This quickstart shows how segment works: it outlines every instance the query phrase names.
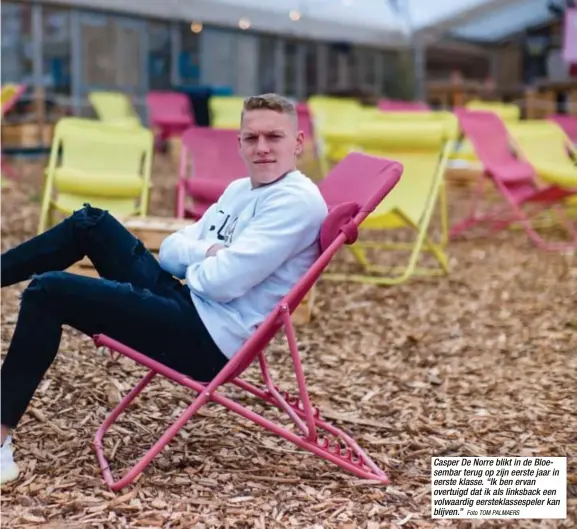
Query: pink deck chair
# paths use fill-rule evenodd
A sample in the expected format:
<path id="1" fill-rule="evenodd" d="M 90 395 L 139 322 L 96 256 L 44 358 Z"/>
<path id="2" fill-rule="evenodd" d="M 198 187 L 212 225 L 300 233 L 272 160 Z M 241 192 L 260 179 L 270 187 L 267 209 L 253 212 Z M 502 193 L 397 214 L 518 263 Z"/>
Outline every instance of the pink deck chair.
<path id="1" fill-rule="evenodd" d="M 453 226 L 449 235 L 454 238 L 480 223 L 489 223 L 491 232 L 496 232 L 516 223 L 520 223 L 530 238 L 538 247 L 551 251 L 571 249 L 577 246 L 577 233 L 560 205 L 566 198 L 575 194 L 577 190 L 563 189 L 553 185 L 539 186 L 534 168 L 527 162 L 515 156 L 511 146 L 511 140 L 505 127 L 500 118 L 492 112 L 468 110 L 461 108 L 454 111 L 459 121 L 462 132 L 471 142 L 484 169 L 472 198 L 469 215 L 463 220 Z M 551 208 L 572 239 L 570 243 L 553 243 L 545 241 L 535 230 L 532 218 Z M 487 179 L 491 180 L 505 203 L 503 207 L 494 207 L 484 214 L 478 214 L 484 194 L 484 186 Z"/>
<path id="2" fill-rule="evenodd" d="M 299 130 L 302 130 L 304 134 L 304 142 L 303 157 L 308 160 L 313 160 L 316 164 L 320 164 L 319 155 L 319 148 L 315 134 L 314 125 L 310 109 L 307 104 L 301 102 L 296 105 L 296 109 L 297 113 Z"/>
<path id="3" fill-rule="evenodd" d="M 214 129 L 202 127 L 193 127 L 183 132 L 176 202 L 177 206 L 176 217 L 181 218 L 191 218 L 197 221 L 212 204 L 216 202 L 229 184 L 234 180 L 247 175 L 247 169 L 238 151 L 238 131 L 230 129 Z M 187 204 L 187 198 L 192 199 L 192 205 Z"/>
<path id="4" fill-rule="evenodd" d="M 389 112 L 394 111 L 425 111 L 430 110 L 429 106 L 425 103 L 421 101 L 412 101 L 390 100 L 383 99 L 378 102 L 378 108 L 383 111 Z"/>
<path id="5" fill-rule="evenodd" d="M 97 431 L 94 443 L 98 460 L 106 482 L 112 490 L 119 490 L 132 482 L 190 419 L 209 402 L 215 402 L 306 450 L 362 478 L 377 480 L 384 484 L 388 483 L 388 477 L 357 444 L 350 436 L 322 419 L 320 411 L 310 401 L 291 316 L 293 312 L 318 279 L 337 251 L 345 244 L 352 244 L 357 238 L 359 226 L 393 188 L 400 179 L 403 168 L 399 163 L 359 153 L 351 153 L 329 173 L 319 185 L 330 211 L 322 227 L 319 239 L 320 255 L 311 268 L 281 301 L 219 374 L 208 384 L 200 383 L 157 362 L 105 335 L 94 336 L 94 342 L 127 357 L 148 368 L 149 372 L 123 399 Z M 136 465 L 131 468 L 121 479 L 114 480 L 109 464 L 104 454 L 103 437 L 110 427 L 133 400 L 157 374 L 161 375 L 196 392 L 196 398 Z M 286 334 L 299 393 L 292 395 L 278 388 L 272 380 L 265 357 L 265 349 L 282 327 Z M 230 383 L 286 413 L 296 427 L 296 432 L 267 419 L 218 392 L 218 388 Z M 258 387 L 239 378 L 244 370 L 256 360 L 261 370 L 264 386 Z"/>
<path id="6" fill-rule="evenodd" d="M 9 84 L 2 87 L 2 106 L 1 113 L 2 119 L 13 108 L 23 95 L 27 89 L 27 85 L 22 84 L 16 85 Z M 15 171 L 10 163 L 8 163 L 4 157 L 4 155 L 0 150 L 0 172 L 10 178 L 14 179 L 16 175 Z"/>
<path id="7" fill-rule="evenodd" d="M 313 123 L 309 108 L 306 103 L 298 103 L 296 106 L 297 115 L 298 119 L 298 128 L 304 132 L 305 141 L 314 141 L 314 136 Z"/>
<path id="8" fill-rule="evenodd" d="M 558 114 L 556 115 L 552 115 L 547 118 L 552 121 L 553 121 L 559 125 L 574 144 L 577 144 L 577 116 L 567 115 L 562 115 Z"/>
<path id="9" fill-rule="evenodd" d="M 163 142 L 174 136 L 181 136 L 184 131 L 196 124 L 188 97 L 184 94 L 172 91 L 150 91 L 146 97 L 149 117 L 149 121 L 151 128 L 158 130 L 159 135 L 158 139 Z"/>

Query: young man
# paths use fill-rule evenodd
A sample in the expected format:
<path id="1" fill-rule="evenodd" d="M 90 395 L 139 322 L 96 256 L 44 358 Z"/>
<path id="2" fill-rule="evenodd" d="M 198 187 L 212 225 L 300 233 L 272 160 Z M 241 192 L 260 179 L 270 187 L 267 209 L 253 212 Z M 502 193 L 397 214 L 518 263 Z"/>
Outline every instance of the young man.
<path id="1" fill-rule="evenodd" d="M 68 325 L 90 336 L 99 333 L 106 334 L 163 363 L 200 381 L 210 381 L 226 364 L 275 306 L 318 257 L 318 235 L 328 209 L 316 185 L 296 169 L 296 160 L 303 147 L 303 132 L 298 130 L 296 110 L 289 101 L 273 93 L 245 99 L 241 120 L 239 148 L 250 176 L 233 182 L 199 222 L 169 236 L 160 247 L 159 261 L 109 213 L 87 205 L 51 229 L 1 255 L 1 287 L 33 278 L 23 294 L 17 323 L 1 372 L 1 436 L 0 483 L 15 480 L 18 475 L 9 434 L 25 412 L 37 387 L 57 354 L 63 325 Z M 85 256 L 91 259 L 101 278 L 91 278 L 62 271 Z"/>

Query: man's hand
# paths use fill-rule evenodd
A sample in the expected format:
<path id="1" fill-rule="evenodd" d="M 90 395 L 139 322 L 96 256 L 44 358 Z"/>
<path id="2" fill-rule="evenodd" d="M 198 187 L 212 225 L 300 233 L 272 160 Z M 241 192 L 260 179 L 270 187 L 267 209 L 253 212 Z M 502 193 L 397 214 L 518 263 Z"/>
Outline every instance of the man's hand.
<path id="1" fill-rule="evenodd" d="M 225 246 L 221 244 L 217 243 L 210 247 L 206 253 L 205 257 L 215 256 L 220 250 L 225 248 Z"/>

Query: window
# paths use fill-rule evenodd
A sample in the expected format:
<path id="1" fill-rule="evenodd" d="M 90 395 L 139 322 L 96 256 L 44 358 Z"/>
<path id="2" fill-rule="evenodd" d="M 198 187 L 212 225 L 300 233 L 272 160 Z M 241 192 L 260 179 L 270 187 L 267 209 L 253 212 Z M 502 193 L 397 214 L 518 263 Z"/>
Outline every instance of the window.
<path id="1" fill-rule="evenodd" d="M 71 24 L 70 11 L 67 9 L 42 6 L 43 42 L 42 48 L 43 58 L 43 83 L 48 92 L 55 94 L 70 95 L 72 91 L 71 70 Z"/>
<path id="2" fill-rule="evenodd" d="M 307 98 L 316 93 L 317 93 L 318 49 L 317 43 L 311 42 L 307 42 L 305 45 L 305 90 Z"/>
<path id="3" fill-rule="evenodd" d="M 259 63 L 258 74 L 259 92 L 262 93 L 276 92 L 276 50 L 277 40 L 273 37 L 262 35 L 259 38 L 259 46 L 258 59 Z"/>
<path id="4" fill-rule="evenodd" d="M 199 86 L 201 77 L 200 72 L 201 34 L 203 30 L 201 23 L 194 23 L 190 24 L 182 24 L 180 28 L 181 34 L 181 47 L 178 64 L 181 82 L 183 86 Z"/>
<path id="5" fill-rule="evenodd" d="M 328 76 L 328 81 L 327 85 L 330 92 L 340 88 L 339 63 L 339 51 L 334 45 L 330 45 L 328 49 Z"/>
<path id="6" fill-rule="evenodd" d="M 285 55 L 285 62 L 284 85 L 284 94 L 286 97 L 297 98 L 298 86 L 298 43 L 295 41 L 284 41 Z"/>
<path id="7" fill-rule="evenodd" d="M 2 83 L 16 83 L 33 84 L 32 44 L 31 15 L 32 6 L 27 3 L 18 4 L 7 2 L 2 2 L 1 31 L 1 48 L 2 56 L 1 79 Z"/>
<path id="8" fill-rule="evenodd" d="M 171 85 L 171 43 L 170 28 L 169 24 L 161 22 L 148 22 L 149 45 L 148 56 L 149 86 L 151 90 L 162 90 L 169 89 Z"/>

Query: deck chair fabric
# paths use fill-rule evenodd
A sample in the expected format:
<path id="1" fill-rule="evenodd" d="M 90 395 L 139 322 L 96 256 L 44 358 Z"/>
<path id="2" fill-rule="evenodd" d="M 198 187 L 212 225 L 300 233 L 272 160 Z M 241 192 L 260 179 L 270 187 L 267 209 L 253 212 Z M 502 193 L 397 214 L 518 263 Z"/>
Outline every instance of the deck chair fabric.
<path id="1" fill-rule="evenodd" d="M 173 136 L 181 136 L 184 131 L 195 125 L 193 113 L 188 96 L 182 93 L 173 91 L 152 91 L 147 94 L 146 100 L 147 102 L 149 124 L 152 129 L 158 131 L 158 141 L 165 142 Z"/>
<path id="2" fill-rule="evenodd" d="M 327 174 L 323 172 L 323 166 L 319 156 L 319 149 L 312 115 L 308 104 L 304 103 L 298 103 L 296 107 L 298 122 L 298 128 L 304 132 L 304 144 L 303 151 L 299 159 L 298 168 L 311 179 L 316 182 L 320 181 Z"/>
<path id="3" fill-rule="evenodd" d="M 1 92 L 1 104 L 2 118 L 15 106 L 18 101 L 22 96 L 27 89 L 27 85 L 21 84 L 14 84 L 10 83 L 8 84 L 2 85 Z"/>
<path id="4" fill-rule="evenodd" d="M 506 122 L 519 122 L 521 115 L 521 110 L 519 106 L 513 103 L 507 103 L 492 101 L 475 100 L 468 101 L 465 107 L 467 110 L 493 112 L 502 120 Z"/>
<path id="5" fill-rule="evenodd" d="M 217 403 L 296 445 L 362 478 L 388 483 L 387 474 L 370 458 L 350 436 L 322 419 L 320 410 L 312 405 L 308 392 L 291 317 L 292 313 L 312 287 L 337 251 L 345 244 L 354 242 L 359 226 L 396 185 L 402 175 L 402 167 L 398 163 L 357 153 L 353 153 L 335 167 L 321 183 L 320 188 L 330 210 L 320 232 L 320 255 L 311 268 L 282 300 L 219 374 L 209 384 L 202 384 L 176 372 L 107 336 L 99 335 L 94 337 L 95 343 L 125 356 L 148 368 L 149 372 L 112 412 L 96 433 L 94 444 L 105 481 L 111 489 L 118 490 L 130 484 L 191 418 L 209 402 Z M 113 477 L 110 465 L 104 453 L 103 436 L 126 408 L 157 374 L 161 375 L 198 393 L 190 405 L 137 464 L 118 480 Z M 298 389 L 296 396 L 277 388 L 268 369 L 265 352 L 270 342 L 282 328 L 286 334 Z M 294 424 L 292 429 L 265 418 L 219 392 L 219 388 L 226 384 L 232 384 L 287 414 Z M 243 380 L 240 375 L 254 362 L 258 362 L 265 386 L 258 387 Z M 354 179 L 355 185 L 349 186 Z"/>
<path id="6" fill-rule="evenodd" d="M 134 108 L 128 96 L 120 92 L 93 91 L 88 94 L 88 98 L 99 120 L 111 124 L 124 127 L 134 128 L 138 128 L 142 126 L 141 120 Z"/>
<path id="7" fill-rule="evenodd" d="M 209 101 L 209 107 L 211 118 L 211 124 L 212 128 L 223 129 L 229 129 L 238 131 L 240 127 L 240 118 L 243 106 L 244 98 L 236 96 L 226 96 L 212 95 Z"/>
<path id="8" fill-rule="evenodd" d="M 577 167 L 574 162 L 575 148 L 563 129 L 552 121 L 544 120 L 526 120 L 513 124 L 507 124 L 507 129 L 513 140 L 515 148 L 522 157 L 532 165 L 540 179 L 547 183 L 570 189 L 577 189 Z"/>
<path id="9" fill-rule="evenodd" d="M 14 84 L 10 83 L 2 86 L 1 93 L 1 105 L 2 119 L 16 105 L 27 89 L 27 85 L 21 84 Z M 16 173 L 11 164 L 7 162 L 4 156 L 4 153 L 0 151 L 0 164 L 2 180 L 2 187 L 5 188 L 9 187 L 8 183 L 4 181 L 4 176 L 14 179 L 16 177 Z"/>
<path id="10" fill-rule="evenodd" d="M 406 112 L 419 111 L 426 111 L 430 110 L 429 105 L 422 101 L 413 101 L 393 100 L 383 99 L 378 102 L 378 108 L 383 111 L 389 112 L 400 111 Z"/>
<path id="11" fill-rule="evenodd" d="M 573 195 L 574 191 L 562 188 L 556 185 L 538 185 L 535 169 L 528 161 L 515 155 L 511 137 L 501 119 L 495 114 L 491 112 L 458 109 L 456 113 L 463 131 L 474 147 L 483 169 L 472 198 L 469 216 L 453 225 L 450 231 L 450 238 L 456 238 L 475 226 L 486 224 L 491 234 L 517 224 L 523 227 L 531 241 L 543 249 L 554 251 L 574 248 L 577 244 L 577 234 L 565 214 L 562 207 L 563 202 Z M 569 242 L 552 242 L 544 240 L 535 230 L 535 220 L 539 221 L 540 215 L 554 212 L 559 219 L 560 224 L 569 236 Z M 504 203 L 502 207 L 494 206 L 481 213 L 480 208 L 488 205 L 484 198 L 484 186 L 487 180 L 491 181 Z"/>
<path id="12" fill-rule="evenodd" d="M 200 128 L 193 127 L 183 132 L 180 162 L 179 179 L 177 186 L 177 208 L 176 217 L 199 220 L 209 207 L 218 200 L 226 188 L 233 180 L 246 176 L 246 167 L 238 151 L 238 132 L 230 129 L 222 129 Z M 192 204 L 188 203 L 191 198 Z"/>
<path id="13" fill-rule="evenodd" d="M 577 144 L 577 116 L 571 115 L 566 115 L 556 114 L 548 117 L 548 120 L 552 121 L 562 128 L 573 144 Z"/>
<path id="14" fill-rule="evenodd" d="M 415 123 L 439 123 L 443 126 L 445 138 L 449 141 L 455 141 L 458 139 L 459 131 L 458 121 L 452 112 L 441 110 L 425 110 L 415 110 L 411 111 L 403 110 L 390 111 L 380 110 L 373 121 L 392 123 L 408 122 Z M 366 124 L 369 120 L 365 119 L 364 121 Z"/>
<path id="15" fill-rule="evenodd" d="M 491 112 L 497 115 L 502 120 L 507 123 L 517 123 L 520 119 L 520 109 L 516 104 L 490 101 L 474 100 L 469 101 L 464 108 L 473 111 L 482 111 Z M 450 156 L 451 161 L 458 162 L 458 166 L 465 167 L 472 169 L 477 169 L 480 163 L 473 146 L 466 136 L 462 136 L 456 144 L 454 149 Z"/>
<path id="16" fill-rule="evenodd" d="M 313 122 L 319 158 L 323 174 L 327 174 L 330 166 L 342 160 L 351 150 L 356 134 L 356 127 L 363 111 L 359 102 L 351 98 L 343 98 L 328 96 L 313 96 L 307 100 Z"/>
<path id="17" fill-rule="evenodd" d="M 72 117 L 60 119 L 55 128 L 49 161 L 46 171 L 39 226 L 40 233 L 52 225 L 52 214 L 55 209 L 68 215 L 88 202 L 97 207 L 108 210 L 118 217 L 146 216 L 148 208 L 153 152 L 153 133 L 145 128 L 133 129 L 115 126 L 95 120 Z"/>
<path id="18" fill-rule="evenodd" d="M 408 228 L 415 234 L 414 239 L 408 242 L 383 242 L 363 238 L 349 248 L 363 269 L 363 274 L 325 274 L 323 278 L 390 285 L 402 283 L 413 276 L 428 276 L 448 273 L 448 258 L 446 252 L 448 237 L 447 210 L 444 181 L 444 174 L 451 145 L 447 139 L 445 126 L 440 122 L 400 122 L 390 123 L 382 122 L 367 124 L 359 129 L 357 141 L 359 150 L 366 153 L 399 161 L 404 166 L 403 179 L 362 224 L 361 231 L 368 235 L 380 231 L 392 232 L 401 228 Z M 370 248 L 386 252 L 392 250 L 408 254 L 407 264 L 399 267 L 385 267 L 371 261 L 366 251 Z M 440 209 L 441 218 L 441 234 L 437 238 L 432 235 L 432 220 L 434 212 Z M 436 266 L 419 266 L 422 255 L 429 251 L 436 261 Z"/>

